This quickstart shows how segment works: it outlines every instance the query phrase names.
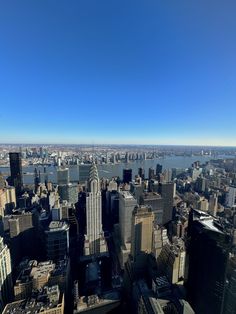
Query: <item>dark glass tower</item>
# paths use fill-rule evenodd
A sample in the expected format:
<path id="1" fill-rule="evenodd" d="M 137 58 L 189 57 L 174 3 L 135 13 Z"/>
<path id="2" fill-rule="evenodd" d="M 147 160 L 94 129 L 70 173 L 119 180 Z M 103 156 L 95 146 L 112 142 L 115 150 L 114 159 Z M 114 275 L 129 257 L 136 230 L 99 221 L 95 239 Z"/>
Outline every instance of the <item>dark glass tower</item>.
<path id="1" fill-rule="evenodd" d="M 18 152 L 11 152 L 9 153 L 10 163 L 11 179 L 11 183 L 15 188 L 17 197 L 18 196 L 20 196 L 22 191 L 23 186 L 22 173 L 22 167 L 21 154 Z"/>
<path id="2" fill-rule="evenodd" d="M 123 169 L 123 182 L 126 183 L 130 183 L 132 180 L 132 169 Z"/>
<path id="3" fill-rule="evenodd" d="M 187 280 L 186 284 L 187 290 L 187 294 L 189 301 L 196 313 L 207 314 L 223 314 L 223 307 L 226 279 L 226 272 L 231 240 L 230 235 L 225 232 L 223 226 L 215 219 L 211 216 L 201 211 L 191 210 L 189 218 L 189 222 L 188 239 L 186 264 L 187 268 Z"/>
<path id="4" fill-rule="evenodd" d="M 157 176 L 161 174 L 162 172 L 162 165 L 161 164 L 157 164 L 156 167 L 156 174 Z"/>

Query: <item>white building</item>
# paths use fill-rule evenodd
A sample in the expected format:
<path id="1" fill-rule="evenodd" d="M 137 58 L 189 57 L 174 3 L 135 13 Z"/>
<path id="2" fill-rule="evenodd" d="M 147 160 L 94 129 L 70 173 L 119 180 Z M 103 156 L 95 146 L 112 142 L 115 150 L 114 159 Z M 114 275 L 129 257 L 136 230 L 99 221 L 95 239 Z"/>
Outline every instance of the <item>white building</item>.
<path id="1" fill-rule="evenodd" d="M 4 244 L 3 239 L 4 238 L 0 237 L 0 312 L 2 311 L 5 304 L 10 301 L 10 299 L 12 295 L 12 287 L 11 266 L 11 262 L 10 251 L 6 245 Z"/>

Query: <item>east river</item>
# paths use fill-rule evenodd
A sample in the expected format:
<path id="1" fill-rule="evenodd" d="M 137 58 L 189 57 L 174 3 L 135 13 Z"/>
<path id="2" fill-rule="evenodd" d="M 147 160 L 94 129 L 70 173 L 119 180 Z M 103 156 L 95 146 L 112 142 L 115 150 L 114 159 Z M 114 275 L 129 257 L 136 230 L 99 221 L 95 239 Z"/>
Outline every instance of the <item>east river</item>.
<path id="1" fill-rule="evenodd" d="M 148 169 L 152 167 L 152 168 L 156 168 L 157 162 L 163 166 L 163 170 L 170 168 L 182 168 L 184 169 L 190 167 L 193 162 L 198 160 L 202 163 L 206 162 L 213 158 L 212 156 L 167 156 L 169 157 L 155 159 L 141 160 L 136 161 L 127 163 L 107 164 L 98 165 L 99 176 L 110 179 L 115 176 L 119 176 L 122 178 L 123 169 L 128 168 L 132 169 L 133 176 L 138 173 L 138 168 L 143 167 L 145 170 L 145 175 L 148 176 Z M 33 165 L 31 166 L 23 167 L 23 178 L 24 184 L 32 184 L 34 181 L 34 169 L 40 170 L 41 174 L 41 179 L 42 183 L 45 179 L 44 174 L 44 167 L 42 166 Z M 57 167 L 53 166 L 47 166 L 46 169 L 48 180 L 54 183 L 58 182 L 57 181 Z M 73 165 L 69 167 L 70 181 L 75 182 L 79 180 L 79 165 Z M 0 167 L 0 171 L 6 176 L 10 175 L 10 171 L 9 167 Z M 217 158 L 229 158 L 233 156 L 218 156 Z"/>

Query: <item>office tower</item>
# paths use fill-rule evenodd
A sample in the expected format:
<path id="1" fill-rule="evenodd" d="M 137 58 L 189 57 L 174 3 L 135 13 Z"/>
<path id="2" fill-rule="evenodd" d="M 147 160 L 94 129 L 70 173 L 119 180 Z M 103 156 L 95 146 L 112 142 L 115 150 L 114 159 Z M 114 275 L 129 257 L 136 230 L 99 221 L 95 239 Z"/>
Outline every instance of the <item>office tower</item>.
<path id="1" fill-rule="evenodd" d="M 187 294 L 189 301 L 196 313 L 207 314 L 221 314 L 223 310 L 223 300 L 225 291 L 227 262 L 228 262 L 229 252 L 231 245 L 231 237 L 224 229 L 223 225 L 220 224 L 218 220 L 207 214 L 197 210 L 191 210 L 189 217 L 188 234 L 186 264 L 186 282 Z"/>
<path id="2" fill-rule="evenodd" d="M 145 172 L 144 168 L 139 168 L 138 170 L 138 174 L 142 179 L 143 181 L 145 178 Z"/>
<path id="3" fill-rule="evenodd" d="M 232 314 L 236 313 L 236 268 L 232 273 L 227 286 L 225 296 L 224 305 L 224 309 L 223 313 L 226 314 Z"/>
<path id="4" fill-rule="evenodd" d="M 226 206 L 232 208 L 232 207 L 236 207 L 236 186 L 230 186 L 226 197 Z"/>
<path id="5" fill-rule="evenodd" d="M 140 182 L 135 182 L 137 181 L 130 183 L 130 191 L 134 196 L 138 203 L 139 204 L 143 203 L 142 202 L 143 196 L 143 184 Z"/>
<path id="6" fill-rule="evenodd" d="M 84 184 L 87 180 L 88 182 L 90 170 L 91 165 L 89 164 L 80 164 L 79 167 L 79 182 L 80 184 Z"/>
<path id="7" fill-rule="evenodd" d="M 218 204 L 218 198 L 217 194 L 212 194 L 214 195 L 210 195 L 209 204 L 209 213 L 214 216 L 218 215 L 217 214 Z"/>
<path id="8" fill-rule="evenodd" d="M 198 209 L 202 211 L 206 211 L 207 212 L 209 208 L 209 203 L 207 199 L 203 198 L 201 198 L 198 203 L 197 205 Z"/>
<path id="9" fill-rule="evenodd" d="M 85 255 L 98 255 L 101 253 L 106 251 L 106 246 L 103 238 L 102 221 L 102 206 L 100 186 L 100 182 L 96 165 L 93 163 L 90 168 L 89 178 L 88 183 L 88 192 L 86 198 L 86 225 L 85 248 Z"/>
<path id="10" fill-rule="evenodd" d="M 68 255 L 69 251 L 69 226 L 66 222 L 60 221 L 52 221 L 49 225 L 48 229 L 46 231 L 45 229 L 46 243 L 46 248 L 47 258 L 50 260 L 57 261 L 62 260 Z"/>
<path id="11" fill-rule="evenodd" d="M 202 177 L 198 177 L 196 180 L 195 185 L 195 189 L 196 191 L 201 193 L 204 192 L 205 192 L 206 188 L 206 179 Z"/>
<path id="12" fill-rule="evenodd" d="M 156 259 L 157 259 L 160 254 L 163 247 L 167 244 L 169 244 L 169 240 L 167 234 L 167 229 L 156 224 L 154 224 L 153 231 L 152 251 L 152 252 Z"/>
<path id="13" fill-rule="evenodd" d="M 3 218 L 3 216 L 11 213 L 12 211 L 16 206 L 16 197 L 15 188 L 10 186 L 8 186 L 3 189 L 0 189 L 0 214 Z"/>
<path id="14" fill-rule="evenodd" d="M 61 202 L 66 200 L 67 201 L 70 203 L 74 204 L 78 202 L 78 185 L 76 184 L 69 183 L 67 184 L 59 185 L 58 187 L 58 191 L 60 198 L 60 200 Z"/>
<path id="15" fill-rule="evenodd" d="M 149 174 L 148 179 L 150 180 L 154 178 L 155 176 L 155 172 L 153 168 L 149 168 Z"/>
<path id="16" fill-rule="evenodd" d="M 196 181 L 198 177 L 202 174 L 202 168 L 193 168 L 192 171 L 192 180 L 195 181 Z"/>
<path id="17" fill-rule="evenodd" d="M 156 224 L 163 224 L 163 203 L 164 203 L 163 199 L 159 193 L 153 192 L 147 192 L 149 193 L 144 193 L 141 203 L 147 206 L 149 206 L 151 207 L 154 214 L 154 220 Z"/>
<path id="18" fill-rule="evenodd" d="M 37 168 L 35 168 L 34 173 L 34 180 L 35 190 L 34 188 L 35 193 L 37 193 L 38 187 L 40 183 L 40 170 L 38 173 Z"/>
<path id="19" fill-rule="evenodd" d="M 186 253 L 184 243 L 183 241 L 179 240 L 178 243 L 170 245 L 169 243 L 165 244 L 163 248 L 161 250 L 160 254 L 157 259 L 157 266 L 161 273 L 165 274 L 167 277 L 170 283 L 175 284 L 180 282 L 183 281 L 184 277 L 185 265 L 185 261 Z"/>
<path id="20" fill-rule="evenodd" d="M 127 243 L 131 243 L 131 230 L 132 214 L 134 209 L 137 204 L 136 200 L 130 192 L 126 191 L 121 191 L 119 194 L 119 220 L 120 230 L 121 240 L 123 244 Z"/>
<path id="21" fill-rule="evenodd" d="M 0 313 L 3 309 L 5 304 L 11 300 L 12 294 L 12 286 L 11 267 L 11 260 L 10 251 L 6 245 L 4 244 L 3 239 L 4 238 L 0 237 Z"/>
<path id="22" fill-rule="evenodd" d="M 125 157 L 125 162 L 128 163 L 129 161 L 129 154 L 130 153 L 126 152 Z"/>
<path id="23" fill-rule="evenodd" d="M 167 183 L 172 181 L 172 169 L 165 169 L 163 173 L 163 181 Z"/>
<path id="24" fill-rule="evenodd" d="M 0 189 L 3 189 L 5 186 L 5 180 L 1 172 L 0 173 Z"/>
<path id="25" fill-rule="evenodd" d="M 153 227 L 154 215 L 150 207 L 146 206 L 137 206 L 134 210 L 132 215 L 131 248 L 131 253 L 137 268 L 139 269 L 145 266 L 146 259 L 146 254 L 151 253 L 152 249 L 152 241 Z"/>
<path id="26" fill-rule="evenodd" d="M 4 232 L 8 232 L 10 239 L 10 247 L 12 262 L 13 266 L 17 265 L 23 256 L 31 256 L 35 254 L 40 254 L 41 253 L 38 249 L 38 235 L 36 227 L 38 217 L 36 212 L 32 213 L 30 212 L 18 211 L 11 215 L 7 215 L 3 218 L 3 222 Z"/>
<path id="27" fill-rule="evenodd" d="M 119 223 L 119 194 L 118 192 L 114 190 L 110 191 L 108 190 L 106 193 L 106 214 L 109 226 L 113 226 L 115 224 Z"/>
<path id="28" fill-rule="evenodd" d="M 161 195 L 163 199 L 163 219 L 162 223 L 165 224 L 171 221 L 172 220 L 173 208 L 173 202 L 175 187 L 175 183 L 160 183 L 159 186 L 159 192 Z"/>
<path id="29" fill-rule="evenodd" d="M 58 185 L 65 185 L 69 183 L 69 169 L 67 168 L 59 168 L 57 171 L 57 181 Z"/>
<path id="30" fill-rule="evenodd" d="M 132 169 L 123 169 L 123 183 L 127 183 L 127 184 L 131 182 L 132 180 Z"/>
<path id="31" fill-rule="evenodd" d="M 10 162 L 11 180 L 11 186 L 12 184 L 15 188 L 17 197 L 21 195 L 22 190 L 23 186 L 22 171 L 22 167 L 21 154 L 17 152 L 10 152 L 9 154 Z"/>
<path id="32" fill-rule="evenodd" d="M 107 191 L 117 191 L 118 187 L 117 183 L 113 178 L 109 183 L 107 187 Z"/>
<path id="33" fill-rule="evenodd" d="M 158 164 L 156 166 L 156 174 L 157 176 L 161 174 L 162 172 L 162 165 Z"/>

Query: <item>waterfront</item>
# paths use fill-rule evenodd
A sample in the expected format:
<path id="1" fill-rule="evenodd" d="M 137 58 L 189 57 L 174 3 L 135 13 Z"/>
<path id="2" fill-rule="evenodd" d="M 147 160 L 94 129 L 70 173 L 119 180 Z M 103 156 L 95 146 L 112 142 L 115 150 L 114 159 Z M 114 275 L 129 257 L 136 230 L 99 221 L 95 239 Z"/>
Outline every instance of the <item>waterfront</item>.
<path id="1" fill-rule="evenodd" d="M 212 159 L 212 156 L 185 156 L 187 157 L 179 156 L 171 156 L 169 157 L 154 159 L 140 160 L 128 163 L 108 164 L 104 164 L 98 165 L 98 169 L 100 178 L 104 177 L 105 178 L 110 179 L 115 176 L 122 178 L 123 169 L 128 168 L 132 169 L 133 176 L 138 173 L 138 168 L 144 168 L 146 177 L 148 176 L 148 169 L 152 167 L 155 169 L 158 163 L 162 165 L 163 169 L 174 168 L 181 168 L 185 169 L 191 166 L 194 161 L 199 160 L 202 164 Z M 45 180 L 44 167 L 35 165 L 31 166 L 23 167 L 23 180 L 24 184 L 32 184 L 34 181 L 34 169 L 40 170 L 42 183 Z M 57 167 L 53 166 L 46 166 L 46 173 L 48 177 L 48 180 L 54 183 L 57 183 Z M 79 179 L 79 165 L 73 165 L 69 166 L 70 182 L 77 182 Z M 10 171 L 9 167 L 1 167 L 0 170 L 3 174 L 6 177 L 10 175 Z M 229 158 L 233 156 L 221 156 L 221 158 Z"/>

